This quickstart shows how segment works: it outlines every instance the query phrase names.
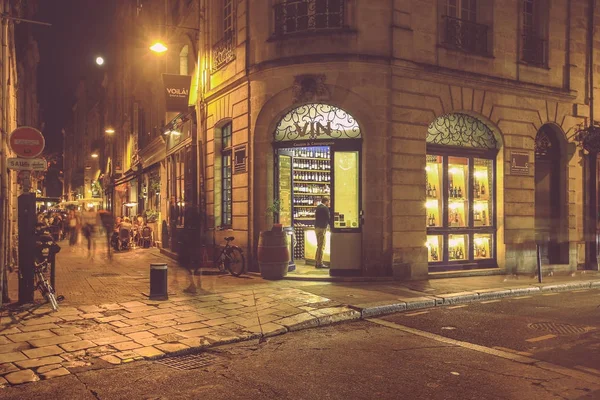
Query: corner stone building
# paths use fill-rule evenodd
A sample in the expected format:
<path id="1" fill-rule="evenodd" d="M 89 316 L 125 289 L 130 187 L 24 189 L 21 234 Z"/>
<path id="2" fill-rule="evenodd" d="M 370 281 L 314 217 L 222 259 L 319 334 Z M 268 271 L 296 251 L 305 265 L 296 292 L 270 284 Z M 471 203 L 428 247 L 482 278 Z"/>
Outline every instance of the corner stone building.
<path id="1" fill-rule="evenodd" d="M 590 4 L 588 0 L 406 0 L 384 1 L 361 0 L 251 1 L 227 0 L 206 3 L 205 24 L 200 40 L 207 62 L 200 102 L 205 105 L 205 123 L 199 135 L 204 153 L 201 178 L 209 226 L 227 228 L 217 233 L 217 240 L 232 233 L 255 261 L 259 231 L 270 229 L 272 220 L 265 210 L 278 198 L 281 181 L 278 135 L 287 118 L 309 121 L 309 137 L 299 124 L 291 130 L 311 144 L 344 148 L 343 140 L 327 136 L 326 117 L 303 114 L 302 107 L 334 107 L 359 125 L 360 139 L 352 144 L 359 154 L 358 202 L 361 213 L 359 239 L 330 251 L 357 253 L 360 273 L 367 276 L 394 272 L 407 279 L 427 278 L 428 274 L 457 271 L 461 274 L 533 272 L 536 267 L 536 240 L 542 240 L 542 260 L 554 270 L 571 271 L 585 265 L 586 170 L 596 168 L 572 140 L 577 125 L 588 123 L 590 112 L 589 68 Z M 293 149 L 295 138 L 285 145 Z M 338 172 L 336 182 L 346 178 Z"/>

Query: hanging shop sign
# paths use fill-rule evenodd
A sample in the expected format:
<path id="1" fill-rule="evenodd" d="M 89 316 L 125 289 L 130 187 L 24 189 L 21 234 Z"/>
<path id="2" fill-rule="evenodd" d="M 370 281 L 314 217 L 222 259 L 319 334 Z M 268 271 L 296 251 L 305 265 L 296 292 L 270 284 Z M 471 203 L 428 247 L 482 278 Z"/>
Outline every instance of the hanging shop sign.
<path id="1" fill-rule="evenodd" d="M 7 165 L 8 169 L 14 170 L 27 171 L 47 171 L 47 163 L 45 159 L 41 158 L 30 159 L 26 158 L 7 158 Z"/>
<path id="2" fill-rule="evenodd" d="M 12 150 L 18 157 L 27 158 L 34 158 L 38 156 L 43 152 L 45 145 L 45 141 L 44 137 L 40 131 L 31 127 L 25 126 L 16 129 L 12 132 L 9 139 L 9 143 Z"/>
<path id="3" fill-rule="evenodd" d="M 529 169 L 530 165 L 529 160 L 529 153 L 525 152 L 517 151 L 512 151 L 510 158 L 510 171 L 511 175 L 520 175 L 529 176 Z"/>
<path id="4" fill-rule="evenodd" d="M 166 110 L 169 112 L 186 112 L 188 109 L 191 81 L 191 76 L 187 75 L 162 74 L 164 88 L 166 101 Z"/>

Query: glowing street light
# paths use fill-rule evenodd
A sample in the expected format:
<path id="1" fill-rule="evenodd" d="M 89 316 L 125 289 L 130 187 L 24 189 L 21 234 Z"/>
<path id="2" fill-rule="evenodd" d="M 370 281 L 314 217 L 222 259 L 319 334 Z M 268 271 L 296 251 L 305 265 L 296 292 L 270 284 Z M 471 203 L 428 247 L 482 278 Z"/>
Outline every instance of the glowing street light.
<path id="1" fill-rule="evenodd" d="M 101 66 L 103 65 L 105 61 L 104 61 L 103 57 L 99 56 L 95 59 L 97 65 Z"/>
<path id="2" fill-rule="evenodd" d="M 110 127 L 105 129 L 105 133 L 110 134 L 116 133 L 114 132 L 116 131 L 112 128 Z"/>
<path id="3" fill-rule="evenodd" d="M 151 46 L 150 45 L 150 50 L 154 51 L 152 52 L 161 53 L 166 52 L 168 49 L 164 44 L 160 42 L 156 42 L 156 43 Z"/>
<path id="4" fill-rule="evenodd" d="M 98 158 L 99 157 L 98 153 L 92 153 L 91 156 L 93 158 Z"/>

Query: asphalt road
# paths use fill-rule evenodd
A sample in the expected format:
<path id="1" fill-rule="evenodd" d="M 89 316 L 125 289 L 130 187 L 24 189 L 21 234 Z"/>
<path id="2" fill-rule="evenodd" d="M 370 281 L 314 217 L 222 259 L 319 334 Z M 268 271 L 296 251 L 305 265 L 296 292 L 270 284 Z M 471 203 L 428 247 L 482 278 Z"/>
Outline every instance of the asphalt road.
<path id="1" fill-rule="evenodd" d="M 508 298 L 492 301 L 481 302 L 396 314 L 382 319 L 405 326 L 437 334 L 445 337 L 498 349 L 514 351 L 533 358 L 562 366 L 596 374 L 600 383 L 600 290 L 594 289 Z"/>
<path id="2" fill-rule="evenodd" d="M 538 339 L 553 333 L 528 328 L 528 324 L 538 322 L 568 323 L 574 327 L 600 327 L 600 290 L 590 290 L 585 292 L 502 300 L 498 302 L 470 304 L 460 308 L 442 308 L 401 313 L 383 318 L 301 331 L 268 339 L 220 347 L 207 353 L 209 365 L 190 370 L 178 370 L 157 362 L 136 362 L 115 367 L 100 363 L 87 370 L 74 371 L 72 375 L 0 390 L 0 398 L 8 400 L 41 399 L 203 399 L 445 399 L 600 399 L 600 375 L 597 376 L 599 336 L 592 330 L 579 334 L 559 334 L 554 338 Z"/>

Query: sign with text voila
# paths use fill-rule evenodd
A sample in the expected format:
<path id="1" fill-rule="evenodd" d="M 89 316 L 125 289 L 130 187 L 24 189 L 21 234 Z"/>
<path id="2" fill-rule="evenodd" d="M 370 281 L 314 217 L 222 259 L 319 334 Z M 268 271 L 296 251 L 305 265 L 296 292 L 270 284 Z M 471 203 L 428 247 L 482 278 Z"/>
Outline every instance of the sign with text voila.
<path id="1" fill-rule="evenodd" d="M 188 104 L 190 92 L 191 76 L 186 75 L 162 74 L 164 88 L 166 101 L 166 111 L 171 112 L 186 112 L 188 109 Z"/>
<path id="2" fill-rule="evenodd" d="M 13 170 L 36 171 L 47 171 L 47 163 L 45 159 L 41 158 L 30 159 L 24 158 L 8 158 L 7 163 L 8 168 Z"/>

